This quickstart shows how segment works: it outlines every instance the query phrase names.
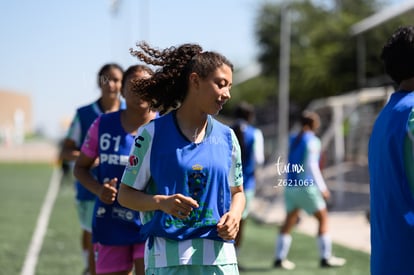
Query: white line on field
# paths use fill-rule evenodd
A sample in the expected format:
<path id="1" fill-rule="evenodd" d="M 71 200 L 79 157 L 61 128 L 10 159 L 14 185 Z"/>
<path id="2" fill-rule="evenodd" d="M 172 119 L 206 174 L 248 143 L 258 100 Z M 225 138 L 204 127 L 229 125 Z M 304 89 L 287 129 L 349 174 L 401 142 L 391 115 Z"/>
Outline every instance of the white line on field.
<path id="1" fill-rule="evenodd" d="M 37 224 L 34 232 L 32 236 L 31 242 L 22 268 L 21 275 L 34 275 L 37 263 L 40 250 L 42 246 L 44 237 L 47 230 L 48 224 L 52 209 L 56 199 L 59 189 L 62 174 L 59 168 L 54 167 L 48 190 L 39 215 L 37 220 Z"/>

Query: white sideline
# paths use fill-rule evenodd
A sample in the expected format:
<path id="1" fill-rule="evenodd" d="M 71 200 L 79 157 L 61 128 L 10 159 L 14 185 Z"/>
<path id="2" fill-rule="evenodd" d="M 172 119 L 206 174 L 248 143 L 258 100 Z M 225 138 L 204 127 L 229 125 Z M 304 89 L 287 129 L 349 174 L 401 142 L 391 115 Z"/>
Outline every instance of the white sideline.
<path id="1" fill-rule="evenodd" d="M 32 236 L 31 242 L 27 252 L 25 260 L 22 268 L 21 275 L 34 275 L 38 259 L 39 253 L 41 249 L 43 242 L 44 237 L 47 230 L 48 224 L 52 209 L 56 199 L 59 190 L 62 174 L 59 168 L 55 167 L 53 171 L 48 190 L 44 201 L 39 215 L 37 220 L 37 224 L 34 232 Z"/>

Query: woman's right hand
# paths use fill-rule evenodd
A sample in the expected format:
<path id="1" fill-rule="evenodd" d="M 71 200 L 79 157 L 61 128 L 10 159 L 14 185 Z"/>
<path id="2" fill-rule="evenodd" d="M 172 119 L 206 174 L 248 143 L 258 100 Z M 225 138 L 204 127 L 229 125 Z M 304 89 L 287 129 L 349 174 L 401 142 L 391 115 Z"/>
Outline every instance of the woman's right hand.
<path id="1" fill-rule="evenodd" d="M 175 194 L 173 195 L 168 196 L 160 203 L 160 207 L 162 211 L 166 213 L 174 216 L 181 219 L 184 219 L 188 217 L 193 209 L 199 207 L 199 205 L 197 201 L 190 197 L 185 196 L 181 194 Z"/>
<path id="2" fill-rule="evenodd" d="M 322 192 L 322 196 L 323 198 L 326 202 L 329 201 L 331 196 L 329 190 L 324 190 L 326 191 Z"/>
<path id="3" fill-rule="evenodd" d="M 98 196 L 101 201 L 106 204 L 112 204 L 116 200 L 117 192 L 118 192 L 117 187 L 117 183 L 118 179 L 116 178 L 114 178 L 104 183 L 101 188 Z"/>

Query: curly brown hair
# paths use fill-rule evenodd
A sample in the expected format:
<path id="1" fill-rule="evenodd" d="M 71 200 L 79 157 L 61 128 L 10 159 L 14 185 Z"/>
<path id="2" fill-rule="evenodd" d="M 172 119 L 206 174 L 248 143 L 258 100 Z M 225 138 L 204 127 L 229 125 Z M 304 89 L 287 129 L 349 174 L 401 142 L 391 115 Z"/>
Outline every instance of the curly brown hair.
<path id="1" fill-rule="evenodd" d="M 204 53 L 202 47 L 197 44 L 183 44 L 177 47 L 170 47 L 163 50 L 156 49 L 150 46 L 145 42 L 137 43 L 138 50 L 130 49 L 131 54 L 147 64 L 162 67 L 157 69 L 151 78 L 137 81 L 135 81 L 133 91 L 137 92 L 146 101 L 151 102 L 152 108 L 157 109 L 162 114 L 169 112 L 170 110 L 178 108 L 187 95 L 189 75 L 194 72 L 198 74 L 201 78 L 205 78 L 219 67 L 225 64 L 233 70 L 233 64 L 224 56 L 216 52 L 206 51 Z"/>

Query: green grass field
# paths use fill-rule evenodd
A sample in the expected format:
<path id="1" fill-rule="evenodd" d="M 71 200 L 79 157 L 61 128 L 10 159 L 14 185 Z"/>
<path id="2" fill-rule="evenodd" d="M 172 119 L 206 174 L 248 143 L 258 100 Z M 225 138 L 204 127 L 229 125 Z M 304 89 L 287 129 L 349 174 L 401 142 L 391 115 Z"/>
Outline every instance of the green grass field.
<path id="1" fill-rule="evenodd" d="M 0 163 L 1 186 L 0 199 L 0 209 L 4 210 L 0 214 L 0 274 L 20 274 L 25 257 L 50 180 L 53 168 L 47 164 L 8 164 Z M 369 255 L 365 253 L 335 245 L 333 249 L 336 255 L 347 258 L 348 262 L 345 267 L 336 269 L 323 269 L 319 268 L 316 242 L 314 238 L 294 232 L 292 247 L 288 258 L 296 263 L 297 268 L 293 271 L 276 270 L 271 268 L 273 259 L 274 243 L 278 228 L 274 225 L 262 225 L 248 220 L 246 227 L 244 242 L 239 255 L 239 262 L 246 269 L 240 274 L 251 275 L 255 274 L 262 275 L 278 274 L 305 275 L 364 275 L 369 274 Z M 37 265 L 36 275 L 72 275 L 81 274 L 83 267 L 80 250 L 80 230 L 75 210 L 73 185 L 71 179 L 66 179 L 62 183 L 50 220 Z"/>
<path id="2" fill-rule="evenodd" d="M 246 236 L 239 255 L 239 263 L 244 269 L 241 275 L 254 275 L 258 274 L 263 275 L 277 274 L 304 275 L 365 275 L 369 274 L 369 255 L 366 253 L 349 249 L 338 245 L 333 245 L 333 250 L 334 254 L 347 259 L 347 263 L 343 268 L 321 269 L 319 265 L 318 253 L 316 239 L 303 234 L 295 233 L 292 234 L 293 239 L 291 249 L 289 253 L 289 259 L 297 264 L 294 271 L 288 271 L 272 268 L 274 251 L 274 245 L 278 229 L 275 225 L 268 225 L 258 224 L 253 221 L 249 220 L 246 227 Z"/>

